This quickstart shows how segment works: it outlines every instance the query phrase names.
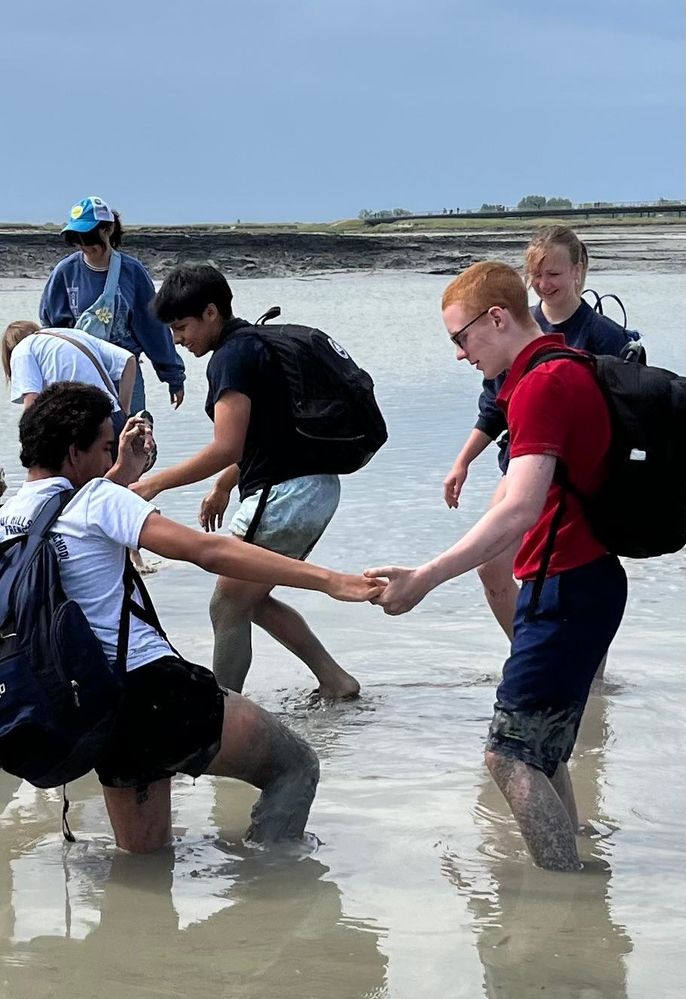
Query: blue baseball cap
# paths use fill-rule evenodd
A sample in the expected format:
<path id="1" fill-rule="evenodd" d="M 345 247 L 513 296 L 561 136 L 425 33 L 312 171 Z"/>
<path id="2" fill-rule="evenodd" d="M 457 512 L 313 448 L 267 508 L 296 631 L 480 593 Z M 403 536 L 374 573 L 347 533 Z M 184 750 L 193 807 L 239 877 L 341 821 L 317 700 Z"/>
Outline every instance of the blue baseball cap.
<path id="1" fill-rule="evenodd" d="M 67 231 L 88 232 L 102 222 L 111 223 L 115 221 L 114 214 L 108 205 L 100 198 L 96 196 L 91 196 L 84 199 L 72 207 L 67 223 L 61 231 L 63 233 Z"/>

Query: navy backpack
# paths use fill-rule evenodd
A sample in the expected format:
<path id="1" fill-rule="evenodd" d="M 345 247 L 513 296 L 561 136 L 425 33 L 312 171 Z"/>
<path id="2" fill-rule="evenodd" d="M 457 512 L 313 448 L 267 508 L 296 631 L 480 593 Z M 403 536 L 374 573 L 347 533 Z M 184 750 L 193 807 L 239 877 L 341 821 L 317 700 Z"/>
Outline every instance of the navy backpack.
<path id="1" fill-rule="evenodd" d="M 130 600 L 133 586 L 143 587 L 127 557 L 124 565 L 124 595 L 115 664 L 111 664 L 79 605 L 66 597 L 61 584 L 58 559 L 49 538 L 50 529 L 76 491 L 67 489 L 48 499 L 35 517 L 27 533 L 8 538 L 0 543 L 0 767 L 40 788 L 57 787 L 84 775 L 95 766 L 110 737 L 124 692 L 130 612 L 159 627 L 156 616 L 151 620 L 149 596 L 144 596 L 145 612 Z"/>

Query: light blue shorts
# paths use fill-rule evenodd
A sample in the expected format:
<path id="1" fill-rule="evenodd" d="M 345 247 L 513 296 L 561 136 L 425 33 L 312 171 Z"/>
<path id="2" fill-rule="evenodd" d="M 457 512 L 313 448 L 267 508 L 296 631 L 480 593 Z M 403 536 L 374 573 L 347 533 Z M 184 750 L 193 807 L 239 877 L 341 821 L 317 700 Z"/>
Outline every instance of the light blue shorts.
<path id="1" fill-rule="evenodd" d="M 322 534 L 336 511 L 340 498 L 340 482 L 337 475 L 321 474 L 295 478 L 275 485 L 271 489 L 253 542 L 260 546 L 281 554 L 300 559 L 307 557 Z M 238 537 L 245 537 L 256 510 L 262 491 L 258 491 L 245 498 L 229 524 L 229 530 Z"/>

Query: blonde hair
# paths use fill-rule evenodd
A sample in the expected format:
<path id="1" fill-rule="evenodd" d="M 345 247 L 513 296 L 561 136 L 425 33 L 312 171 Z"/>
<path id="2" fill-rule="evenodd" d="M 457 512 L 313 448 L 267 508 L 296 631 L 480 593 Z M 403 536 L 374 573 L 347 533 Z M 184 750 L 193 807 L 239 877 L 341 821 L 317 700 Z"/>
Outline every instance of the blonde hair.
<path id="1" fill-rule="evenodd" d="M 497 305 L 508 310 L 519 323 L 526 323 L 530 320 L 527 289 L 520 275 L 509 265 L 496 261 L 482 261 L 471 266 L 463 272 L 445 289 L 442 300 L 442 310 L 459 301 L 463 305 L 474 310 L 475 314 Z"/>
<path id="2" fill-rule="evenodd" d="M 554 246 L 562 246 L 566 248 L 572 265 L 581 265 L 581 272 L 579 292 L 584 288 L 588 266 L 588 252 L 586 246 L 578 237 L 572 229 L 566 226 L 556 225 L 545 227 L 539 230 L 530 241 L 525 252 L 525 259 L 527 282 L 530 286 L 532 277 L 540 267 L 549 249 Z"/>
<path id="3" fill-rule="evenodd" d="M 37 323 L 30 321 L 20 321 L 11 322 L 3 332 L 0 352 L 3 370 L 7 381 L 11 379 L 11 366 L 10 361 L 12 352 L 18 343 L 30 335 L 37 332 L 41 327 Z"/>

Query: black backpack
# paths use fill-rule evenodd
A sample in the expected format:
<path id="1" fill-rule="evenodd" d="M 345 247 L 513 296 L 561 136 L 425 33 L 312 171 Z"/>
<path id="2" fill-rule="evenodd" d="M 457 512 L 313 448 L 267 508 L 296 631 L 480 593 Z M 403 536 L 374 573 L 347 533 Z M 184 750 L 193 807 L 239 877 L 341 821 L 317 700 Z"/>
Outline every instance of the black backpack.
<path id="1" fill-rule="evenodd" d="M 371 376 L 357 365 L 345 349 L 326 333 L 314 328 L 290 324 L 266 327 L 264 321 L 279 314 L 278 307 L 273 307 L 255 325 L 243 327 L 235 334 L 258 336 L 279 365 L 286 383 L 295 436 L 294 445 L 303 465 L 311 468 L 313 474 L 347 474 L 362 468 L 387 440 L 387 427 L 374 395 L 374 384 Z"/>
<path id="2" fill-rule="evenodd" d="M 562 488 L 562 498 L 552 522 L 539 574 L 544 578 L 554 546 L 555 536 L 564 508 L 564 495 L 567 490 L 579 499 L 595 536 L 613 554 L 635 558 L 648 558 L 678 551 L 686 545 L 686 477 L 683 472 L 683 448 L 686 437 L 686 378 L 664 369 L 640 363 L 640 349 L 623 359 L 605 355 L 597 356 L 560 347 L 538 355 L 527 367 L 527 372 L 546 362 L 565 358 L 591 366 L 608 405 L 612 430 L 607 480 L 593 495 L 584 495 L 570 480 L 563 464 L 558 459 L 554 479 Z"/>
<path id="3" fill-rule="evenodd" d="M 67 489 L 48 499 L 35 517 L 27 533 L 0 542 L 0 767 L 40 788 L 58 787 L 85 774 L 95 766 L 111 735 L 124 691 L 130 612 L 160 628 L 146 592 L 143 610 L 131 601 L 132 586 L 143 587 L 127 557 L 124 565 L 124 596 L 115 663 L 111 665 L 77 602 L 66 598 L 60 580 L 58 556 L 48 538 L 49 530 L 75 492 Z"/>

